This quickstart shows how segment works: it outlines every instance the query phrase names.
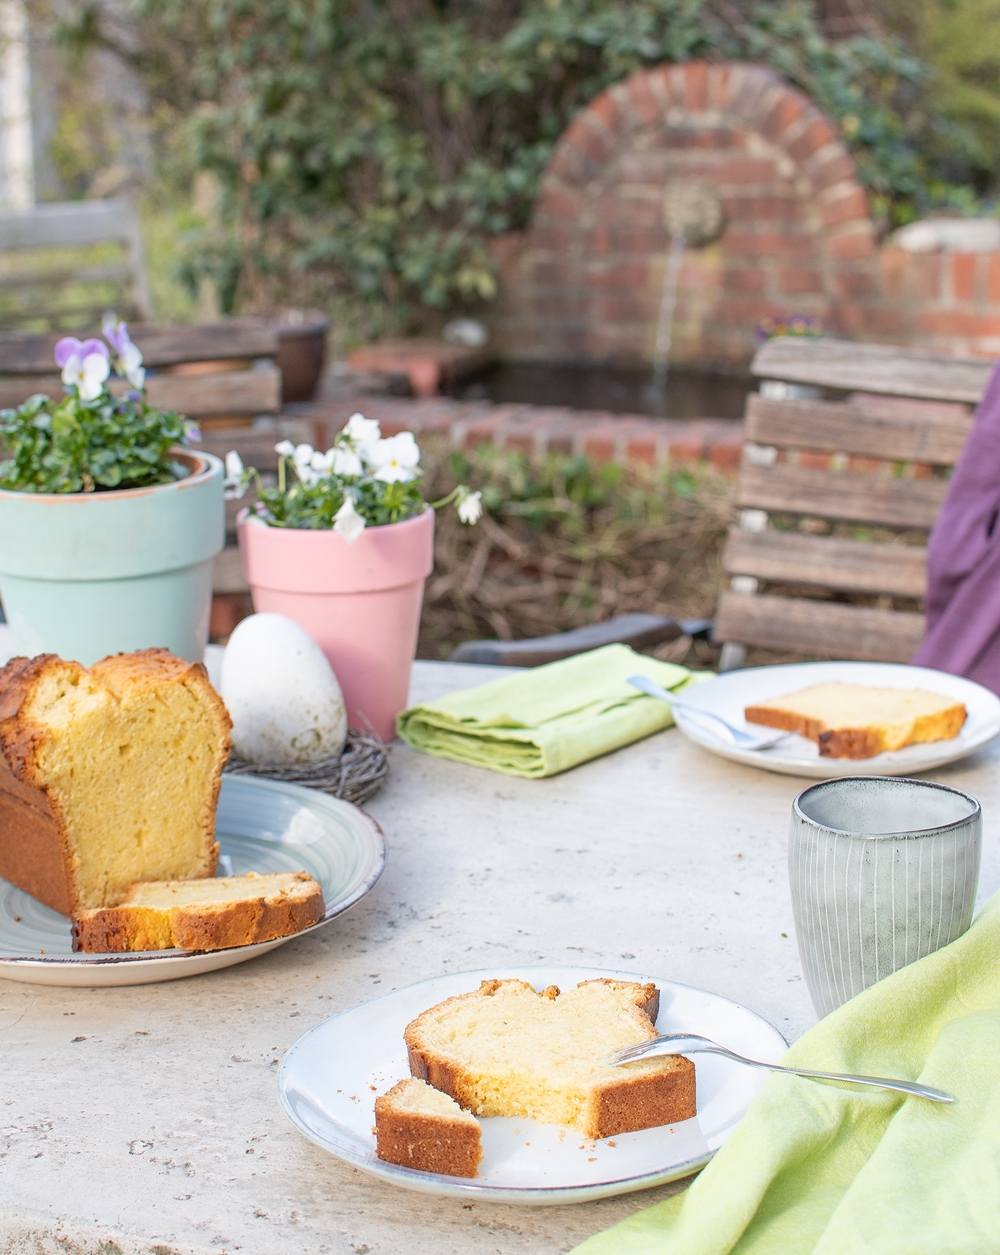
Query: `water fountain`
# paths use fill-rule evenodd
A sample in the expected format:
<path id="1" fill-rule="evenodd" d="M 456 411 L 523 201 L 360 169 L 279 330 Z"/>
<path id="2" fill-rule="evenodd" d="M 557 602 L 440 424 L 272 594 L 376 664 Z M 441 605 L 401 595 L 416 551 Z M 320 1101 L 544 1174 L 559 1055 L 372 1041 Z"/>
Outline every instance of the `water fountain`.
<path id="1" fill-rule="evenodd" d="M 653 357 L 653 377 L 647 393 L 654 417 L 667 417 L 666 387 L 669 371 L 669 360 L 680 276 L 686 247 L 703 247 L 720 237 L 725 224 L 723 209 L 718 193 L 711 185 L 698 181 L 683 180 L 672 183 L 665 194 L 662 214 L 670 237 L 670 243 L 661 292 Z"/>

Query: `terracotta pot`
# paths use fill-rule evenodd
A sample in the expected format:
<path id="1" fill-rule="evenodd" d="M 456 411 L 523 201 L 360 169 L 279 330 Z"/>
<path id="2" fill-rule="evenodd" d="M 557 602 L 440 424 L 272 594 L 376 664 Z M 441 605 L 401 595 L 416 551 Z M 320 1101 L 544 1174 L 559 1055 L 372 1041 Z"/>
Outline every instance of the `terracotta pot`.
<path id="1" fill-rule="evenodd" d="M 273 325 L 278 338 L 278 352 L 275 360 L 282 373 L 282 398 L 284 403 L 308 401 L 313 397 L 323 368 L 327 333 L 329 322 L 325 315 L 317 311 L 288 311 Z"/>
<path id="2" fill-rule="evenodd" d="M 320 646 L 333 667 L 343 690 L 350 726 L 364 728 L 368 722 L 385 741 L 395 735 L 395 717 L 407 704 L 411 669 L 417 641 L 424 584 L 433 567 L 434 511 L 428 508 L 421 515 L 397 524 L 367 528 L 351 546 L 333 530 L 303 530 L 269 527 L 242 511 L 238 519 L 238 535 L 244 573 L 252 592 L 255 611 L 281 613 L 301 625 Z"/>

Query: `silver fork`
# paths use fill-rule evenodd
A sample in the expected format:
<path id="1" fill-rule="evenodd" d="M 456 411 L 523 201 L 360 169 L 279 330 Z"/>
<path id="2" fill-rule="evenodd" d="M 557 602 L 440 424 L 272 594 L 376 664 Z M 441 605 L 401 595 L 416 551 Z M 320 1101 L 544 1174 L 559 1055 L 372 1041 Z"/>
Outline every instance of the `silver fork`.
<path id="1" fill-rule="evenodd" d="M 688 711 L 696 716 L 710 718 L 725 727 L 732 736 L 736 745 L 743 749 L 768 750 L 797 734 L 791 732 L 781 733 L 773 737 L 760 737 L 749 733 L 731 724 L 719 715 L 684 701 L 659 685 L 646 676 L 639 674 L 628 677 L 628 683 L 650 696 L 662 700 L 679 709 Z"/>
<path id="2" fill-rule="evenodd" d="M 812 1078 L 853 1083 L 895 1091 L 941 1103 L 956 1102 L 955 1096 L 923 1084 L 895 1079 L 836 1073 L 784 1066 L 748 1059 L 700 1035 L 679 1033 L 658 1036 L 618 1052 L 611 1059 L 611 1064 L 618 1065 L 651 1056 L 670 1054 L 717 1053 L 734 1061 L 750 1066 Z"/>

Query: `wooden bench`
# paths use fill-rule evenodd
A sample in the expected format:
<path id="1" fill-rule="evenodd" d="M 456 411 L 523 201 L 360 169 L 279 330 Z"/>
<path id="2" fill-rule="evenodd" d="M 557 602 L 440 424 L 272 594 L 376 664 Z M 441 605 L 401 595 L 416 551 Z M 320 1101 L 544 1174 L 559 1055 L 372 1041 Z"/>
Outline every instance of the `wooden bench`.
<path id="1" fill-rule="evenodd" d="M 133 205 L 125 199 L 112 199 L 40 205 L 26 211 L 0 213 L 0 329 L 71 329 L 96 325 L 105 309 L 114 307 L 123 318 L 150 320 L 153 315 L 146 279 L 140 223 Z"/>
<path id="2" fill-rule="evenodd" d="M 713 637 L 723 644 L 720 670 L 743 666 L 749 645 L 816 656 L 894 662 L 908 661 L 923 638 L 926 538 L 947 492 L 949 472 L 961 452 L 972 421 L 972 412 L 993 367 L 989 361 L 934 356 L 923 351 L 832 340 L 789 337 L 769 341 L 756 353 L 751 372 L 766 383 L 746 401 L 744 454 L 735 496 L 740 520 L 731 530 L 722 560 L 731 585 L 720 596 Z"/>

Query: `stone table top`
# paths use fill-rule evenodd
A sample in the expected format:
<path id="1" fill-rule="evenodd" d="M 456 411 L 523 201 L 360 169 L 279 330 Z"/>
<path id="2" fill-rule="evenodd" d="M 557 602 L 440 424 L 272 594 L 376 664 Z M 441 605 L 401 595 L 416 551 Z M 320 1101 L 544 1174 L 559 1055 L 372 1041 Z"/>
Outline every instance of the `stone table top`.
<path id="1" fill-rule="evenodd" d="M 706 988 L 747 1005 L 793 1039 L 814 1021 L 796 950 L 785 864 L 789 804 L 806 782 L 715 758 L 672 729 L 557 777 L 531 782 L 420 755 L 396 742 L 386 786 L 367 806 L 384 829 L 389 844 L 389 867 L 369 897 L 327 926 L 243 966 L 158 985 L 94 989 L 52 988 L 0 980 L 0 1249 L 13 1255 L 189 1255 L 241 1251 L 256 1255 L 515 1255 L 566 1251 L 585 1237 L 677 1191 L 678 1184 L 581 1205 L 531 1208 L 426 1196 L 393 1187 L 336 1160 L 295 1131 L 279 1108 L 275 1078 L 282 1055 L 302 1033 L 324 1018 L 373 996 L 442 972 L 541 962 L 636 970 Z M 929 775 L 978 795 L 985 807 L 985 839 L 981 899 L 1000 885 L 998 742 L 972 758 Z M 412 691 L 415 700 L 482 681 L 495 669 L 418 662 Z"/>

